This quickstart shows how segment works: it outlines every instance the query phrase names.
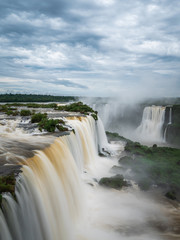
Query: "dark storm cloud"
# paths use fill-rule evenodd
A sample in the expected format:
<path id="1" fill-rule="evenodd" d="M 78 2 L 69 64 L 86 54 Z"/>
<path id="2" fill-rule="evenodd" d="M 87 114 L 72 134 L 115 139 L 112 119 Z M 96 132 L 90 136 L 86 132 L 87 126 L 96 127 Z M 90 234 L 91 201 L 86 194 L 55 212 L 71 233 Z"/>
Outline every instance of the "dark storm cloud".
<path id="1" fill-rule="evenodd" d="M 158 0 L 126 0 L 49 0 L 37 1 L 33 0 L 29 1 L 25 0 L 8 0 L 0 2 L 0 80 L 9 81 L 7 87 L 11 84 L 11 78 L 14 84 L 26 80 L 25 91 L 29 88 L 35 91 L 31 85 L 32 81 L 37 81 L 40 92 L 41 81 L 45 83 L 51 93 L 56 93 L 56 86 L 65 92 L 70 88 L 74 89 L 72 93 L 76 94 L 103 95 L 111 95 L 130 92 L 130 85 L 134 87 L 133 91 L 144 91 L 143 86 L 149 86 L 149 94 L 153 94 L 155 89 L 162 85 L 163 90 L 161 94 L 169 94 L 178 95 L 179 90 L 177 87 L 180 75 L 179 72 L 180 66 L 179 62 L 180 58 L 180 33 L 179 29 L 180 15 L 180 1 L 176 0 L 166 0 L 162 1 Z M 174 83 L 169 86 L 169 79 Z"/>

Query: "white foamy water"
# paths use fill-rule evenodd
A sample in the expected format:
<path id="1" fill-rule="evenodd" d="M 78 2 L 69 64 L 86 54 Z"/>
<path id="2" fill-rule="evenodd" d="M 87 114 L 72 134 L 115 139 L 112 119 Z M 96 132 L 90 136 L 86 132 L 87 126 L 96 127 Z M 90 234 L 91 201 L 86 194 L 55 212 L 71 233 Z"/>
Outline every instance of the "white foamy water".
<path id="1" fill-rule="evenodd" d="M 163 126 L 165 118 L 165 107 L 157 106 L 150 106 L 144 108 L 142 119 L 140 126 L 135 130 L 135 135 L 138 140 L 146 142 L 163 142 L 164 136 L 163 130 Z"/>
<path id="2" fill-rule="evenodd" d="M 91 116 L 86 118 L 73 118 L 67 119 L 76 132 L 68 136 L 64 136 L 59 138 L 49 147 L 42 151 L 37 151 L 35 156 L 24 162 L 23 171 L 16 185 L 16 194 L 17 202 L 8 194 L 4 194 L 3 205 L 3 211 L 0 210 L 0 239 L 5 240 L 100 240 L 124 240 L 128 239 L 147 240 L 158 240 L 162 239 L 156 230 L 151 228 L 151 223 L 159 221 L 164 224 L 168 221 L 162 204 L 158 204 L 141 193 L 132 189 L 125 189 L 121 191 L 100 187 L 97 182 L 101 177 L 113 175 L 108 170 L 115 164 L 117 164 L 118 157 L 99 157 L 97 146 L 100 145 L 103 149 L 103 143 L 107 144 L 106 140 L 102 140 L 101 144 L 98 142 L 97 133 L 99 127 Z M 114 143 L 113 148 L 119 152 L 123 150 L 123 146 Z M 101 135 L 104 139 L 105 134 Z M 109 149 L 112 146 L 108 144 Z"/>

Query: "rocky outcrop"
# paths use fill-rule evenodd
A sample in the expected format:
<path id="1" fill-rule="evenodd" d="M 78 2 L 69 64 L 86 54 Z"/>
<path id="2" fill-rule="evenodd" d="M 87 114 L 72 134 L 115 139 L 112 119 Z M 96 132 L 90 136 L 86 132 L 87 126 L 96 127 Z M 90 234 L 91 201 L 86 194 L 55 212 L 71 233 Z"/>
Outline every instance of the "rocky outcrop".
<path id="1" fill-rule="evenodd" d="M 165 122 L 164 126 L 165 130 L 165 139 L 167 143 L 175 145 L 176 147 L 180 147 L 180 105 L 173 105 L 172 108 L 172 117 L 171 115 L 172 121 L 170 121 L 170 108 L 172 107 L 167 107 L 166 110 Z"/>

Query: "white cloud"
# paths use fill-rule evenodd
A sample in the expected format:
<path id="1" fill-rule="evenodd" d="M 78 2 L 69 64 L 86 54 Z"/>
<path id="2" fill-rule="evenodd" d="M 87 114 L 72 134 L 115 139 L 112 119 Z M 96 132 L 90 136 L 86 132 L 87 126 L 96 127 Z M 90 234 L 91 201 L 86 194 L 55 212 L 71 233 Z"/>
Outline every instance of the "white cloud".
<path id="1" fill-rule="evenodd" d="M 50 28 L 56 30 L 67 27 L 67 23 L 64 22 L 61 17 L 56 17 L 50 18 L 43 14 L 41 14 L 37 16 L 32 13 L 24 12 L 22 12 L 17 14 L 13 13 L 9 14 L 6 18 L 2 20 L 2 24 L 7 24 L 7 23 L 12 25 L 25 24 L 29 25 L 30 26 L 41 28 Z"/>
<path id="2" fill-rule="evenodd" d="M 179 27 L 177 23 L 180 18 L 180 10 L 178 1 L 163 1 L 109 0 L 87 1 L 78 0 L 76 3 L 67 4 L 64 8 L 53 5 L 49 2 L 51 7 L 41 11 L 40 4 L 37 9 L 33 9 L 29 1 L 29 8 L 21 10 L 15 8 L 4 17 L 0 18 L 0 26 L 2 30 L 2 36 L 0 39 L 0 62 L 1 66 L 0 75 L 8 79 L 13 77 L 18 79 L 13 84 L 26 80 L 31 83 L 30 79 L 38 79 L 38 81 L 45 82 L 48 89 L 56 94 L 57 90 L 51 80 L 62 79 L 68 79 L 75 83 L 88 85 L 89 89 L 84 91 L 80 89 L 70 88 L 57 86 L 58 92 L 60 88 L 64 91 L 78 94 L 101 95 L 110 95 L 119 94 L 119 92 L 126 93 L 140 91 L 146 92 L 144 86 L 149 86 L 148 94 L 154 94 L 154 88 L 158 89 L 162 83 L 161 94 L 169 94 L 169 89 L 167 89 L 169 78 L 173 79 L 171 87 L 171 94 L 177 94 L 177 87 L 176 82 L 179 75 L 180 42 Z M 37 88 L 40 88 L 40 84 L 37 84 Z M 30 83 L 28 88 L 32 89 Z M 55 10 L 59 10 L 58 14 Z"/>
<path id="3" fill-rule="evenodd" d="M 96 0 L 95 3 L 99 5 L 103 5 L 107 7 L 112 5 L 116 2 L 113 0 Z"/>

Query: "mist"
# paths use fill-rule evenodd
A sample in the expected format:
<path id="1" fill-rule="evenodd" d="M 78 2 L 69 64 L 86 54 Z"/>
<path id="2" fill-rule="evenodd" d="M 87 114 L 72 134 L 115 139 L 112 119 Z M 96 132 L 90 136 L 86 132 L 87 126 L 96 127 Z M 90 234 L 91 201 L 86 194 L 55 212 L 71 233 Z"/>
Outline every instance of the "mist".
<path id="1" fill-rule="evenodd" d="M 168 123 L 168 115 L 170 110 L 167 108 L 166 110 L 166 106 L 170 106 L 174 104 L 179 104 L 180 100 L 179 98 L 143 98 L 145 97 L 133 98 L 131 95 L 131 98 L 123 96 L 125 97 L 113 98 L 79 98 L 84 102 L 90 105 L 93 109 L 97 111 L 104 125 L 106 131 L 115 132 L 120 133 L 118 134 L 134 141 L 137 141 L 145 144 L 152 145 L 155 143 L 161 145 L 165 144 L 165 129 Z"/>

